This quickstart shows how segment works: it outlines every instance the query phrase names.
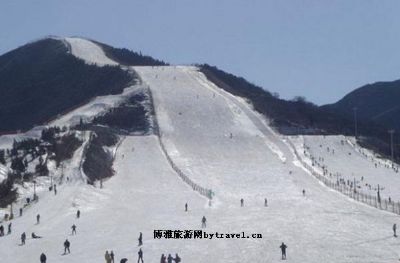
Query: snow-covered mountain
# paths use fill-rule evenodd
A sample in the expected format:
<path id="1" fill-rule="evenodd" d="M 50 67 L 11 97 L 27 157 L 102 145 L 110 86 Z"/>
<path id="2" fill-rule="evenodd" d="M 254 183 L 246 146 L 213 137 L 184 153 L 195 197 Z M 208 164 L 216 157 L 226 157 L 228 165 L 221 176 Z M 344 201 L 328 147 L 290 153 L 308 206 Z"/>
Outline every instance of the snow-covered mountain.
<path id="1" fill-rule="evenodd" d="M 89 132 L 81 131 L 77 133 L 84 142 L 66 163 L 64 171 L 49 166 L 51 179 L 57 184 L 57 195 L 49 191 L 50 177 L 39 178 L 36 185 L 39 201 L 24 207 L 26 197 L 32 197 L 33 189 L 31 182 L 21 186 L 19 199 L 13 206 L 15 217 L 12 221 L 12 233 L 0 238 L 0 255 L 3 262 L 36 262 L 43 251 L 50 262 L 102 262 L 106 250 L 113 250 L 118 261 L 125 256 L 129 262 L 137 261 L 139 232 L 143 233 L 144 262 L 159 262 L 162 254 L 179 254 L 183 262 L 280 262 L 281 258 L 279 245 L 284 241 L 287 245 L 287 262 L 394 262 L 399 260 L 399 240 L 393 237 L 392 225 L 400 220 L 396 213 L 381 210 L 354 200 L 323 183 L 317 178 L 333 178 L 316 165 L 311 168 L 313 160 L 326 164 L 329 171 L 344 180 L 364 176 L 363 183 L 384 185 L 381 198 L 390 197 L 398 205 L 397 189 L 400 185 L 394 168 L 387 168 L 389 162 L 377 158 L 370 153 L 353 145 L 351 139 L 339 136 L 325 137 L 289 137 L 278 134 L 270 127 L 269 120 L 254 110 L 248 102 L 219 88 L 194 66 L 125 66 L 123 70 L 136 72 L 139 82 L 121 95 L 102 97 L 103 104 L 92 102 L 56 119 L 57 125 L 68 125 L 86 115 L 90 119 L 117 105 L 117 101 L 137 89 L 150 90 L 155 124 L 154 132 L 139 136 L 126 133 L 112 149 L 115 158 L 113 164 L 115 175 L 94 186 L 85 183 L 85 174 L 80 170 L 85 151 L 85 146 L 92 138 Z M 86 64 L 113 65 L 117 63 L 109 58 L 96 43 L 85 39 L 67 38 L 72 55 L 84 60 Z M 203 215 L 207 218 L 206 232 L 223 234 L 224 238 L 174 239 L 154 238 L 154 230 L 199 230 Z M 71 243 L 71 254 L 63 255 L 63 241 L 68 238 Z M 29 235 L 24 246 L 19 245 L 22 231 Z M 225 234 L 243 233 L 246 238 L 228 238 Z M 74 223 L 77 227 L 77 235 L 71 235 L 71 227 Z M 97 111 L 93 109 L 95 104 L 108 105 Z M 40 239 L 29 238 L 32 232 L 44 237 Z M 35 223 L 37 213 L 41 215 L 40 224 Z M 252 234 L 261 234 L 263 238 L 253 238 Z M 18 211 L 22 206 L 24 215 L 19 216 Z M 77 209 L 81 212 L 80 219 L 76 218 Z M 186 202 L 189 211 L 183 210 Z M 240 199 L 245 203 L 241 208 Z"/>

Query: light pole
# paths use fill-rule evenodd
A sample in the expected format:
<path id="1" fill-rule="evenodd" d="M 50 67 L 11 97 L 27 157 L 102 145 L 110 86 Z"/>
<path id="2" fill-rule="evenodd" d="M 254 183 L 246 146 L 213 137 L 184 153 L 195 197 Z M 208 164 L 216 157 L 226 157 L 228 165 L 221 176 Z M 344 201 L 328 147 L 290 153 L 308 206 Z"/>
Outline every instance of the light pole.
<path id="1" fill-rule="evenodd" d="M 394 154 L 393 139 L 393 135 L 395 131 L 396 130 L 392 129 L 388 131 L 390 135 L 391 149 L 391 159 L 393 163 L 394 160 Z"/>
<path id="2" fill-rule="evenodd" d="M 354 122 L 355 134 L 355 138 L 357 142 L 358 133 L 357 120 L 357 107 L 355 107 L 353 108 L 354 114 Z"/>

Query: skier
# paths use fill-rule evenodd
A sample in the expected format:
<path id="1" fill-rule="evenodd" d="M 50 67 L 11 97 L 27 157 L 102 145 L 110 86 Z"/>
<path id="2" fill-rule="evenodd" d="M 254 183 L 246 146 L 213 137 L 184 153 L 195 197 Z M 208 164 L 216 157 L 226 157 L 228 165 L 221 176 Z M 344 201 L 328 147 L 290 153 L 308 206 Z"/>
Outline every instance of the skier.
<path id="1" fill-rule="evenodd" d="M 11 234 L 12 223 L 9 223 L 8 226 L 8 234 L 7 232 L 8 235 Z"/>
<path id="2" fill-rule="evenodd" d="M 167 263 L 166 258 L 164 254 L 162 254 L 161 257 L 160 263 Z"/>
<path id="3" fill-rule="evenodd" d="M 264 201 L 264 206 L 267 207 L 268 206 L 267 199 L 266 197 Z"/>
<path id="4" fill-rule="evenodd" d="M 280 246 L 282 254 L 282 260 L 285 260 L 286 258 L 286 251 L 287 245 L 284 244 L 284 242 L 282 242 L 281 246 Z"/>
<path id="5" fill-rule="evenodd" d="M 396 230 L 397 230 L 397 226 L 395 223 L 393 226 L 394 237 L 397 237 Z"/>
<path id="6" fill-rule="evenodd" d="M 77 210 L 76 217 L 78 220 L 80 217 L 80 210 Z"/>
<path id="7" fill-rule="evenodd" d="M 110 255 L 108 251 L 106 251 L 105 255 L 105 259 L 106 263 L 111 263 L 111 259 Z"/>
<path id="8" fill-rule="evenodd" d="M 23 213 L 23 209 L 21 208 L 20 207 L 19 212 L 20 217 L 21 217 Z"/>
<path id="9" fill-rule="evenodd" d="M 122 258 L 120 261 L 120 263 L 125 263 L 129 260 L 126 258 Z"/>
<path id="10" fill-rule="evenodd" d="M 206 220 L 205 216 L 203 216 L 202 221 L 202 228 L 205 228 L 206 226 Z"/>
<path id="11" fill-rule="evenodd" d="M 64 243 L 64 254 L 67 254 L 67 250 L 69 254 L 70 252 L 70 243 L 67 238 Z"/>
<path id="12" fill-rule="evenodd" d="M 74 223 L 71 228 L 72 228 L 72 235 L 76 234 L 76 226 Z"/>
<path id="13" fill-rule="evenodd" d="M 305 196 L 305 189 L 302 190 L 303 196 Z"/>
<path id="14" fill-rule="evenodd" d="M 244 200 L 243 197 L 240 201 L 241 205 L 242 208 L 244 205 Z"/>
<path id="15" fill-rule="evenodd" d="M 0 236 L 4 236 L 4 227 L 2 224 L 0 227 Z"/>
<path id="16" fill-rule="evenodd" d="M 55 185 L 54 183 L 54 193 L 56 196 L 57 192 L 56 183 Z"/>
<path id="17" fill-rule="evenodd" d="M 40 262 L 42 263 L 46 263 L 46 261 L 47 259 L 45 254 L 43 252 L 40 256 Z"/>
<path id="18" fill-rule="evenodd" d="M 21 235 L 21 245 L 25 245 L 26 235 L 24 231 Z"/>
<path id="19" fill-rule="evenodd" d="M 41 236 L 37 236 L 33 231 L 31 235 L 32 239 L 38 239 L 43 238 Z"/>
<path id="20" fill-rule="evenodd" d="M 181 258 L 179 257 L 177 253 L 176 254 L 174 261 L 177 263 L 180 263 L 181 262 Z"/>
<path id="21" fill-rule="evenodd" d="M 138 261 L 137 262 L 139 263 L 140 259 L 142 263 L 144 262 L 143 259 L 143 250 L 142 252 L 141 247 L 138 252 Z"/>
<path id="22" fill-rule="evenodd" d="M 167 259 L 167 263 L 172 263 L 173 257 L 172 258 L 171 254 L 169 254 Z"/>
<path id="23" fill-rule="evenodd" d="M 188 210 L 188 205 L 189 204 L 185 203 L 185 212 L 189 211 Z"/>
<path id="24" fill-rule="evenodd" d="M 111 262 L 114 263 L 114 253 L 112 250 L 110 253 Z"/>
<path id="25" fill-rule="evenodd" d="M 142 233 L 141 231 L 138 239 L 139 244 L 138 245 L 138 246 L 142 246 L 143 245 L 142 238 Z"/>
<path id="26" fill-rule="evenodd" d="M 40 222 L 40 214 L 37 214 L 36 218 L 37 220 L 37 224 L 41 223 Z"/>

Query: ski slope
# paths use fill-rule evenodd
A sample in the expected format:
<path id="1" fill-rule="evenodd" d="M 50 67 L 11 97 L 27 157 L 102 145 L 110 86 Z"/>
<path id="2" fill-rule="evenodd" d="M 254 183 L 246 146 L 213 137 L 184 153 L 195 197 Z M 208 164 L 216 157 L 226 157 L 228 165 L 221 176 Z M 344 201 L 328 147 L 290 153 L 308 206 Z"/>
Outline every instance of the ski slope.
<path id="1" fill-rule="evenodd" d="M 64 40 L 70 45 L 71 53 L 75 56 L 85 61 L 89 64 L 94 64 L 98 66 L 102 66 L 109 65 L 113 66 L 118 65 L 118 63 L 108 58 L 104 53 L 101 47 L 95 43 L 87 39 L 74 37 L 69 37 Z"/>
<path id="2" fill-rule="evenodd" d="M 329 172 L 339 179 L 342 178 L 346 181 L 355 182 L 361 192 L 376 196 L 378 185 L 379 183 L 381 198 L 386 199 L 390 198 L 395 202 L 400 201 L 400 194 L 398 190 L 400 185 L 400 175 L 397 171 L 397 166 L 393 169 L 391 163 L 385 160 L 377 158 L 368 150 L 360 148 L 359 146 L 355 147 L 351 140 L 343 136 L 300 136 L 302 137 L 292 138 L 299 153 L 304 153 L 304 145 L 308 148 L 307 151 L 318 160 L 321 164 L 326 166 Z M 311 165 L 311 159 L 304 157 Z"/>
<path id="3" fill-rule="evenodd" d="M 137 240 L 139 232 L 143 232 L 144 240 L 143 250 L 145 262 L 159 262 L 161 254 L 178 253 L 184 262 L 206 263 L 211 262 L 281 262 L 279 245 L 284 241 L 287 245 L 287 262 L 398 262 L 400 241 L 392 236 L 392 225 L 399 222 L 399 217 L 353 201 L 339 193 L 325 187 L 305 170 L 295 158 L 283 137 L 274 133 L 266 121 L 244 101 L 221 90 L 207 80 L 195 67 L 179 66 L 159 67 L 134 67 L 145 85 L 152 91 L 155 109 L 162 142 L 174 163 L 192 180 L 201 186 L 212 189 L 215 194 L 210 207 L 207 199 L 191 189 L 175 172 L 170 166 L 155 135 L 143 136 L 127 136 L 118 148 L 114 165 L 116 175 L 103 183 L 103 190 L 86 185 L 75 169 L 69 170 L 68 174 L 76 174 L 71 181 L 62 183 L 56 196 L 52 192 L 41 191 L 40 201 L 27 209 L 22 217 L 17 217 L 13 222 L 13 234 L 0 238 L 0 253 L 2 262 L 38 262 L 40 253 L 45 251 L 49 262 L 89 263 L 104 262 L 104 250 L 115 251 L 117 263 L 121 257 L 127 257 L 129 262 L 137 262 Z M 263 239 L 203 239 L 175 240 L 153 239 L 153 230 L 191 230 L 200 229 L 202 215 L 207 217 L 207 232 L 261 234 Z M 19 236 L 24 230 L 29 237 L 33 231 L 44 238 L 37 240 L 28 239 L 25 246 L 19 246 Z M 71 240 L 71 255 L 62 255 L 64 238 Z M 71 225 L 77 224 L 77 236 L 71 236 Z M 41 223 L 35 226 L 35 215 L 41 213 Z M 74 218 L 78 208 L 81 212 L 81 219 Z M 184 205 L 187 201 L 190 210 L 184 213 Z M 81 57 L 91 60 L 94 55 L 90 54 Z M 78 161 L 72 161 L 70 167 L 76 167 Z M 244 198 L 244 207 L 240 207 L 240 198 Z M 268 207 L 264 207 L 264 198 L 268 198 Z M 304 188 L 307 196 L 301 195 Z M 332 161 L 332 166 L 340 165 Z"/>

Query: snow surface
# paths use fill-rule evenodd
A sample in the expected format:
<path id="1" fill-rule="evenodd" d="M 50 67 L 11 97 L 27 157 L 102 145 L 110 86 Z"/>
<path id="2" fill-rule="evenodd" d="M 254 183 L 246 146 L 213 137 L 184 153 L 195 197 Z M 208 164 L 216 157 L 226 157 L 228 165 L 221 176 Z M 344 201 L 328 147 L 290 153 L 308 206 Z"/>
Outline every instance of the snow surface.
<path id="1" fill-rule="evenodd" d="M 295 142 L 296 147 L 299 153 L 303 155 L 305 160 L 309 159 L 307 163 L 311 164 L 311 160 L 304 155 L 304 145 L 308 147 L 307 151 L 318 160 L 321 158 L 319 162 L 323 165 L 327 167 L 328 171 L 339 178 L 343 178 L 347 182 L 348 179 L 351 183 L 355 179 L 357 184 L 360 188 L 361 192 L 367 193 L 376 197 L 377 188 L 379 183 L 381 190 L 381 197 L 385 199 L 391 198 L 395 202 L 400 201 L 400 194 L 399 190 L 400 182 L 400 173 L 393 169 L 390 162 L 376 157 L 368 150 L 360 148 L 359 146 L 355 147 L 351 139 L 344 136 L 298 136 L 290 139 Z M 371 188 L 365 184 L 371 185 Z"/>
<path id="2" fill-rule="evenodd" d="M 91 101 L 84 105 L 64 115 L 63 115 L 47 124 L 47 126 L 70 126 L 74 125 L 79 124 L 81 118 L 85 122 L 89 121 L 95 117 L 102 114 L 106 112 L 112 108 L 118 107 L 121 103 L 126 102 L 126 100 L 136 94 L 140 93 L 144 91 L 144 87 L 141 85 L 134 85 L 129 87 L 125 88 L 121 94 L 100 96 L 95 97 Z"/>
<path id="3" fill-rule="evenodd" d="M 74 38 L 70 37 L 65 39 L 69 44 L 71 48 L 71 53 L 75 56 L 85 61 L 89 64 L 95 64 L 99 66 L 112 65 L 118 65 L 118 63 L 114 61 L 107 57 L 100 46 L 93 42 L 89 40 L 82 38 Z"/>
<path id="4" fill-rule="evenodd" d="M 0 183 L 5 179 L 7 178 L 8 168 L 5 166 L 0 164 Z"/>
<path id="5" fill-rule="evenodd" d="M 40 191 L 40 201 L 26 209 L 22 217 L 17 217 L 13 222 L 14 229 L 11 235 L 0 238 L 0 253 L 2 262 L 37 262 L 41 252 L 46 252 L 49 262 L 104 262 L 104 250 L 114 250 L 118 262 L 121 257 L 127 257 L 131 263 L 137 260 L 137 237 L 141 231 L 144 236 L 144 262 L 159 262 L 161 254 L 178 253 L 184 262 L 281 262 L 279 246 L 283 241 L 288 245 L 287 262 L 399 262 L 400 241 L 392 236 L 392 225 L 399 222 L 398 216 L 356 202 L 324 186 L 299 165 L 283 137 L 273 132 L 268 123 L 243 100 L 226 93 L 208 81 L 195 67 L 135 67 L 143 81 L 152 90 L 162 141 L 169 155 L 184 173 L 201 186 L 213 189 L 215 193 L 211 207 L 206 199 L 186 185 L 169 165 L 162 151 L 157 136 L 126 136 L 116 152 L 114 167 L 116 175 L 103 183 L 103 190 L 84 184 L 84 177 L 76 167 L 81 159 L 81 150 L 76 153 L 66 172 L 72 179 L 68 182 L 60 180 L 59 193 L 55 196 L 50 192 Z M 200 229 L 201 218 L 204 214 L 207 218 L 207 232 L 259 234 L 264 236 L 260 239 L 164 240 L 153 239 L 153 230 L 159 229 L 170 230 Z M 71 240 L 71 255 L 62 256 L 64 238 Z M 27 245 L 19 246 L 19 237 L 24 230 L 28 235 Z M 348 165 L 356 165 L 358 159 L 345 155 Z M 45 238 L 36 241 L 29 238 L 32 231 Z M 78 234 L 72 237 L 70 226 L 76 223 Z M 35 215 L 41 213 L 41 223 L 35 226 Z M 76 209 L 82 210 L 81 219 L 75 219 Z M 184 205 L 187 201 L 190 212 L 184 212 Z M 333 168 L 337 169 L 341 164 L 332 161 Z M 245 206 L 240 208 L 240 198 L 244 198 Z M 264 198 L 268 198 L 268 207 L 264 207 Z M 345 153 L 338 151 L 336 157 Z M 307 196 L 301 195 L 304 188 Z"/>

